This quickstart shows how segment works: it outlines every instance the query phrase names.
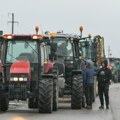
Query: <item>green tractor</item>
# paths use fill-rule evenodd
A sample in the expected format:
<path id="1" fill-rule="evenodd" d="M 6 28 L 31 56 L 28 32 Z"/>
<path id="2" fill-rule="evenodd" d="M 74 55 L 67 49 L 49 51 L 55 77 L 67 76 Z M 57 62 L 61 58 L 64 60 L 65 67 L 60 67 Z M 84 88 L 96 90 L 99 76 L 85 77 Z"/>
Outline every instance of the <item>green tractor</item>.
<path id="1" fill-rule="evenodd" d="M 83 84 L 82 69 L 83 65 L 82 63 L 83 61 L 81 60 L 82 52 L 80 48 L 80 41 L 89 38 L 89 37 L 82 38 L 81 36 L 75 35 L 71 35 L 65 34 L 58 32 L 60 33 L 55 34 L 51 34 L 51 36 L 53 36 L 51 40 L 52 43 L 57 43 L 57 50 L 55 54 L 56 54 L 55 57 L 56 55 L 55 65 L 58 69 L 58 79 L 59 93 L 59 97 L 64 97 L 66 95 L 70 95 L 71 97 L 71 108 L 74 109 L 81 109 L 83 105 L 84 107 L 83 96 L 84 93 L 83 88 Z"/>
<path id="2" fill-rule="evenodd" d="M 3 35 L 2 39 L 3 41 L 1 57 L 2 67 L 2 78 L 0 81 L 0 111 L 4 111 L 8 110 L 9 106 L 9 101 L 17 100 L 18 101 L 24 101 L 28 100 L 28 107 L 33 109 L 34 108 L 39 109 L 37 110 L 41 113 L 50 113 L 54 110 L 57 110 L 57 104 L 58 100 L 57 91 L 57 74 L 57 70 L 54 66 L 54 53 L 56 50 L 56 44 L 52 43 L 49 42 L 51 41 L 44 40 L 42 36 L 37 34 L 33 35 L 17 35 L 10 34 L 6 35 Z"/>

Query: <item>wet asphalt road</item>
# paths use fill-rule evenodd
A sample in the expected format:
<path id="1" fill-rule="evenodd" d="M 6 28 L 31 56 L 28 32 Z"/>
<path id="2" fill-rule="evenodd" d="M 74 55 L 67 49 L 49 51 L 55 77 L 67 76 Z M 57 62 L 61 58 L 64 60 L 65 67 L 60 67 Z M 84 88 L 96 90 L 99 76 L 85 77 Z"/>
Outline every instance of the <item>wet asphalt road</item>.
<path id="1" fill-rule="evenodd" d="M 94 101 L 93 105 L 93 109 L 91 110 L 81 109 L 83 110 L 74 110 L 70 109 L 70 104 L 68 103 L 59 103 L 59 108 L 57 112 L 53 112 L 52 114 L 40 114 L 39 115 L 38 110 L 32 109 L 29 110 L 27 107 L 27 103 L 26 102 L 22 103 L 15 103 L 13 102 L 11 103 L 8 111 L 4 113 L 0 113 L 0 120 L 120 120 L 120 84 L 118 83 L 116 84 L 112 84 L 110 87 L 110 108 L 109 110 L 103 109 L 105 110 L 99 110 L 98 108 L 100 104 L 99 105 L 99 100 L 97 96 L 95 103 Z"/>

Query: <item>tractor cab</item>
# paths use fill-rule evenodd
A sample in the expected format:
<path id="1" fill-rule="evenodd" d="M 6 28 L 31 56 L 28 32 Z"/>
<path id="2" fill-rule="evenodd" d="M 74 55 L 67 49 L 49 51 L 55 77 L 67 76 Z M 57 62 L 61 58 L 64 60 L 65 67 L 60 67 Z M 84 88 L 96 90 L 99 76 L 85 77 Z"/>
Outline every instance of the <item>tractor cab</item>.
<path id="1" fill-rule="evenodd" d="M 55 36 L 50 38 L 52 38 L 51 41 L 52 43 L 56 43 L 57 45 L 56 58 L 55 63 L 57 67 L 58 65 L 59 72 L 60 74 L 58 75 L 64 75 L 62 76 L 66 79 L 62 81 L 65 81 L 65 87 L 70 87 L 71 85 L 72 72 L 73 68 L 73 53 L 74 55 L 72 45 L 68 38 L 68 35 L 66 34 L 60 33 L 56 32 L 58 33 L 52 33 L 51 36 Z"/>
<path id="2" fill-rule="evenodd" d="M 40 54 L 40 47 L 42 48 L 42 44 L 40 45 L 40 40 L 36 39 L 33 38 L 36 36 L 25 36 L 9 35 L 5 35 L 3 39 L 4 39 L 3 44 L 3 49 L 2 58 L 3 68 L 5 72 L 4 71 L 5 81 L 11 82 L 18 81 L 21 79 L 21 82 L 23 77 L 23 81 L 34 80 L 32 81 L 39 79 L 40 77 L 40 75 L 38 71 L 37 73 L 38 69 L 40 71 L 42 63 L 43 65 L 43 60 L 39 58 Z M 25 74 L 24 72 L 24 75 L 19 73 L 23 72 L 24 71 L 27 73 Z"/>
<path id="3" fill-rule="evenodd" d="M 64 64 L 66 73 L 65 72 L 65 76 L 66 78 L 70 75 L 70 71 L 72 71 L 73 67 L 73 54 L 72 45 L 70 41 L 68 40 L 67 35 L 63 34 L 56 34 L 55 38 L 51 40 L 53 41 L 52 42 L 57 44 L 56 58 L 58 62 L 60 62 Z M 69 72 L 69 75 L 68 74 Z"/>
<path id="4" fill-rule="evenodd" d="M 4 35 L 2 39 L 3 40 L 2 53 L 2 84 L 2 92 L 0 95 L 0 109 L 1 111 L 5 111 L 8 109 L 9 101 L 14 100 L 20 100 L 24 101 L 28 99 L 28 107 L 31 108 L 38 108 L 39 112 L 43 112 L 48 113 L 52 112 L 53 108 L 53 94 L 52 96 L 53 90 L 53 79 L 54 75 L 58 76 L 49 71 L 53 71 L 53 69 L 54 61 L 49 59 L 49 56 L 53 56 L 54 58 L 54 54 L 52 54 L 55 50 L 55 46 L 54 44 L 50 44 L 49 40 L 44 40 L 42 36 L 37 34 L 33 35 L 15 35 L 11 34 L 9 35 Z M 54 45 L 54 49 L 52 48 Z"/>

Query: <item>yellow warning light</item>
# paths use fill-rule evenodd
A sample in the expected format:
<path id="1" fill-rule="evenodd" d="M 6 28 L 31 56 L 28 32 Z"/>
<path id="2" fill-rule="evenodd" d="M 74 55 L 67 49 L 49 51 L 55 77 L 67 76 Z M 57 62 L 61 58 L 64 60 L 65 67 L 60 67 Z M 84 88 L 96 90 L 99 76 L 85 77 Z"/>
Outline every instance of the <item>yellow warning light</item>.
<path id="1" fill-rule="evenodd" d="M 80 26 L 79 30 L 82 31 L 83 31 L 83 26 Z"/>
<path id="2" fill-rule="evenodd" d="M 39 30 L 39 26 L 35 26 L 35 30 L 38 31 Z"/>
<path id="3" fill-rule="evenodd" d="M 51 37 L 54 38 L 56 37 L 56 33 L 51 33 Z"/>
<path id="4" fill-rule="evenodd" d="M 93 36 L 90 34 L 88 34 L 88 37 L 91 38 Z"/>

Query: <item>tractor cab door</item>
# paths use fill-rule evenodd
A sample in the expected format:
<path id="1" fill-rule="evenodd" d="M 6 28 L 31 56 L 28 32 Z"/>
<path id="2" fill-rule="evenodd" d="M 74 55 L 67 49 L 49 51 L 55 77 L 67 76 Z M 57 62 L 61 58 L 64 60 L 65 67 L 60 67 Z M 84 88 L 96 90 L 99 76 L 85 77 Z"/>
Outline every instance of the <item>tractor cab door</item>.
<path id="1" fill-rule="evenodd" d="M 60 36 L 62 37 L 58 36 L 59 37 L 56 36 L 52 41 L 55 43 L 57 43 L 57 49 L 56 54 L 57 58 L 56 62 L 61 63 L 62 63 L 65 68 L 65 78 L 67 78 L 71 76 L 72 74 L 72 72 L 71 72 L 73 68 L 73 56 L 72 43 L 71 45 L 70 41 L 68 41 L 66 37 Z"/>

